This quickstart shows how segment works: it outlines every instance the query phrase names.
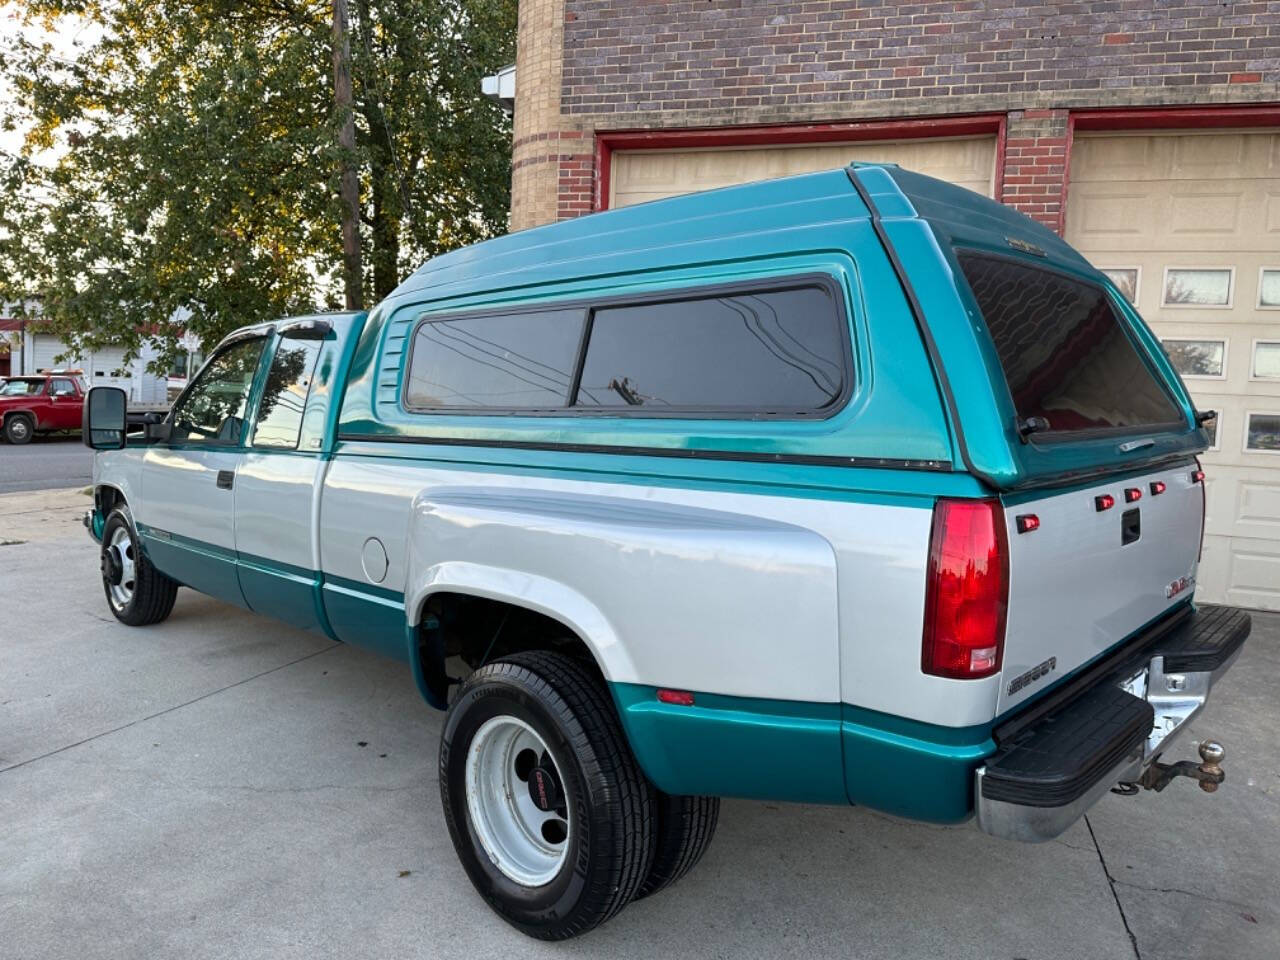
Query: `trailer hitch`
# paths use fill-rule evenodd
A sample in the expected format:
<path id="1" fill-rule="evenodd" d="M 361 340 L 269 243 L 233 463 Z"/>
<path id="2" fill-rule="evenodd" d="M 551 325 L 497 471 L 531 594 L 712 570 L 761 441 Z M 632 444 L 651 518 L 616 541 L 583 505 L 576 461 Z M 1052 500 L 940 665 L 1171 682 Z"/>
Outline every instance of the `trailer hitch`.
<path id="1" fill-rule="evenodd" d="M 1226 777 L 1221 765 L 1225 757 L 1225 750 L 1217 741 L 1203 741 L 1198 749 L 1201 759 L 1199 764 L 1193 761 L 1182 761 L 1168 765 L 1155 760 L 1136 783 L 1122 783 L 1113 788 L 1113 792 L 1128 796 L 1136 795 L 1139 787 L 1160 792 L 1176 778 L 1184 776 L 1197 780 L 1202 790 L 1207 793 L 1214 793 Z"/>

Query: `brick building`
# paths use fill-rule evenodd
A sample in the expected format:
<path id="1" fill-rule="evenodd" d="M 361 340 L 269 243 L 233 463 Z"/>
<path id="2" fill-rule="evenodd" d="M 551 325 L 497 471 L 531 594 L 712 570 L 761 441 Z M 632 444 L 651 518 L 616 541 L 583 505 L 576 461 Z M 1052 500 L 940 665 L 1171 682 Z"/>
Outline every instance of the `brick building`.
<path id="1" fill-rule="evenodd" d="M 1005 0 L 901 3 L 881 0 L 521 0 L 515 85 L 512 228 L 516 229 L 677 193 L 873 159 L 894 161 L 998 198 L 1052 227 L 1114 276 L 1161 335 L 1203 408 L 1219 410 L 1214 450 L 1205 459 L 1211 479 L 1201 594 L 1252 606 L 1280 607 L 1280 2 L 1199 3 L 1188 0 L 1092 0 L 1032 6 Z"/>

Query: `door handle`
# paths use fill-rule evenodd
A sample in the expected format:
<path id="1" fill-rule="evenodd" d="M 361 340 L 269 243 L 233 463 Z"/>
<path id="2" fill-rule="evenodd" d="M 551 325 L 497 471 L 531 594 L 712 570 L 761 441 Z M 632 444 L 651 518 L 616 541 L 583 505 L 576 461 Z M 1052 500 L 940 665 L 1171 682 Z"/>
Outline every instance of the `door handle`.
<path id="1" fill-rule="evenodd" d="M 217 478 L 216 482 L 219 489 L 232 489 L 234 480 L 234 471 L 228 470 L 219 470 L 217 474 Z"/>

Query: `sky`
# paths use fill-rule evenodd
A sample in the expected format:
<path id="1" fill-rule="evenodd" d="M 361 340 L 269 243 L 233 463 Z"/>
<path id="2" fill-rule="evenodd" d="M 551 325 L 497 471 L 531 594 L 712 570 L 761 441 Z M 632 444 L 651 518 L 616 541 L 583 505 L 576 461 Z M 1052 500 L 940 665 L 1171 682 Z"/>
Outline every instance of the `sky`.
<path id="1" fill-rule="evenodd" d="M 58 55 L 70 59 L 75 57 L 78 51 L 95 40 L 99 32 L 97 27 L 76 17 L 63 17 L 52 32 L 39 25 L 25 25 L 21 21 L 17 5 L 9 0 L 0 0 L 0 44 L 7 46 L 12 42 L 23 37 L 33 42 L 49 41 Z M 0 131 L 0 150 L 13 153 L 22 147 L 22 131 Z M 0 102 L 11 96 L 5 80 L 0 76 Z"/>

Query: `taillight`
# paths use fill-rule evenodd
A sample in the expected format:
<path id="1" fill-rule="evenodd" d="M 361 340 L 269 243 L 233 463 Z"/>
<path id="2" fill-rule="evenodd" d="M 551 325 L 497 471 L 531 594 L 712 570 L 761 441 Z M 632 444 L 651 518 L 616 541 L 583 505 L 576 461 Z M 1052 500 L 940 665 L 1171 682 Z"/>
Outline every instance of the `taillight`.
<path id="1" fill-rule="evenodd" d="M 935 502 L 927 576 L 922 654 L 923 672 L 944 677 L 964 679 L 986 677 L 999 671 L 1001 665 L 1008 599 L 1008 544 L 1003 512 L 997 500 L 939 500 Z"/>

